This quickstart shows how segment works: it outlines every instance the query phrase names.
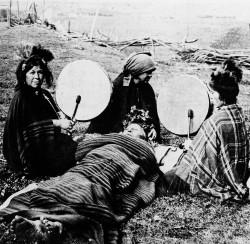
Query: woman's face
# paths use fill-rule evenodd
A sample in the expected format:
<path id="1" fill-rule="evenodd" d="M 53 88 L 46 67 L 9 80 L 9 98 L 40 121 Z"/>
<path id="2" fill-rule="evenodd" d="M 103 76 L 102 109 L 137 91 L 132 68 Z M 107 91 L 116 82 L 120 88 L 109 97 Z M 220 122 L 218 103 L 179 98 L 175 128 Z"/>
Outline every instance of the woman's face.
<path id="1" fill-rule="evenodd" d="M 146 139 L 146 135 L 143 129 L 140 125 L 136 124 L 131 124 L 124 130 L 123 134 L 128 135 L 133 137 L 142 139 Z"/>
<path id="2" fill-rule="evenodd" d="M 209 92 L 212 104 L 213 104 L 214 108 L 218 108 L 222 106 L 223 104 L 224 106 L 224 100 L 223 102 L 220 98 L 220 94 L 216 91 L 210 88 L 209 87 Z"/>
<path id="3" fill-rule="evenodd" d="M 143 83 L 148 83 L 152 76 L 153 70 L 147 72 L 145 72 L 141 74 L 134 79 L 134 83 L 136 84 Z"/>
<path id="4" fill-rule="evenodd" d="M 27 85 L 32 87 L 35 88 L 40 88 L 43 82 L 43 72 L 41 68 L 39 67 L 41 66 L 34 66 L 33 68 L 29 70 L 26 74 L 26 83 Z"/>

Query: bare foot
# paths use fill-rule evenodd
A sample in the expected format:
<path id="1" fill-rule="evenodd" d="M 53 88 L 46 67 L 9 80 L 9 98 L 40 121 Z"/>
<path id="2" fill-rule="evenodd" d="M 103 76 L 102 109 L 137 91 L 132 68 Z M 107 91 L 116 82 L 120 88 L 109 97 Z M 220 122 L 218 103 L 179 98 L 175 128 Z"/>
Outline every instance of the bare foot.
<path id="1" fill-rule="evenodd" d="M 60 241 L 63 228 L 63 225 L 59 222 L 55 221 L 55 222 L 50 221 L 43 217 L 40 218 L 40 220 L 30 220 L 26 218 L 19 216 L 17 216 L 12 220 L 11 225 L 11 230 L 15 233 L 17 238 L 19 239 L 23 239 L 29 243 L 44 243 L 48 244 L 50 243 L 52 244 L 57 243 Z"/>
<path id="2" fill-rule="evenodd" d="M 12 220 L 10 228 L 15 234 L 18 240 L 19 239 L 23 239 L 29 242 L 45 243 L 49 243 L 49 234 L 47 229 L 45 225 L 39 220 L 29 220 L 23 217 L 19 216 L 14 216 L 16 217 Z"/>
<path id="3" fill-rule="evenodd" d="M 42 216 L 41 215 L 40 220 L 46 227 L 48 231 L 48 232 L 53 234 L 54 233 L 61 235 L 63 230 L 63 224 L 57 221 L 51 221 Z"/>

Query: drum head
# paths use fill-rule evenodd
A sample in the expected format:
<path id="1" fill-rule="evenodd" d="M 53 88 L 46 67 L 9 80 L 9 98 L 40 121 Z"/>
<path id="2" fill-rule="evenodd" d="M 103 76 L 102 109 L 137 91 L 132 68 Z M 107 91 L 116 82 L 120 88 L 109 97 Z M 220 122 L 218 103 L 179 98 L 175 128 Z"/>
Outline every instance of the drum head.
<path id="1" fill-rule="evenodd" d="M 181 136 L 186 136 L 188 133 L 188 131 L 192 134 L 198 130 L 205 119 L 208 113 L 210 103 L 207 88 L 203 82 L 198 78 L 194 76 L 190 75 L 181 75 L 169 81 L 159 94 L 157 102 L 159 117 L 162 123 L 166 129 L 175 134 Z M 189 125 L 189 120 L 188 116 L 189 110 L 192 110 L 192 117 L 190 120 L 190 128 Z"/>
<path id="2" fill-rule="evenodd" d="M 56 101 L 61 110 L 68 116 L 72 118 L 76 105 L 76 98 L 81 95 L 81 100 L 78 106 L 77 113 L 76 111 L 75 119 L 81 121 L 88 121 L 96 117 L 104 111 L 108 104 L 110 99 L 112 89 L 110 80 L 106 72 L 98 63 L 88 60 L 77 60 L 65 66 L 58 77 L 56 91 Z"/>

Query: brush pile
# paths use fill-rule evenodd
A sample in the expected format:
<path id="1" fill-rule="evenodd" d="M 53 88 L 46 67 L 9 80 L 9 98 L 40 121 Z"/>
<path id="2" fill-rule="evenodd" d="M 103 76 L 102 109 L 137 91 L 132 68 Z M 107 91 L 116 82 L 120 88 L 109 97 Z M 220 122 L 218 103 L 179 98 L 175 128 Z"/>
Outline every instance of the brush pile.
<path id="1" fill-rule="evenodd" d="M 127 41 L 116 42 L 108 40 L 102 40 L 97 38 L 87 39 L 84 41 L 93 42 L 101 46 L 108 47 L 121 51 L 130 46 L 141 46 L 139 47 L 151 46 L 153 50 L 157 46 L 163 46 L 176 53 L 183 61 L 187 62 L 191 62 L 211 64 L 220 64 L 230 57 L 232 57 L 241 64 L 241 66 L 247 68 L 245 69 L 250 69 L 250 49 L 244 49 L 238 50 L 240 49 L 231 50 L 213 49 L 207 48 L 209 49 L 203 49 L 189 44 L 197 41 L 197 39 L 189 42 L 185 41 L 182 43 L 173 43 L 163 40 L 149 37 L 139 40 L 140 39 L 135 39 Z"/>
<path id="2" fill-rule="evenodd" d="M 232 57 L 236 60 L 243 66 L 246 68 L 250 69 L 250 50 L 248 49 L 236 50 L 227 50 L 207 49 L 193 49 L 191 48 L 189 49 L 177 51 L 184 61 L 191 62 L 203 63 L 212 64 L 219 64 L 223 62 L 227 59 L 231 57 Z"/>

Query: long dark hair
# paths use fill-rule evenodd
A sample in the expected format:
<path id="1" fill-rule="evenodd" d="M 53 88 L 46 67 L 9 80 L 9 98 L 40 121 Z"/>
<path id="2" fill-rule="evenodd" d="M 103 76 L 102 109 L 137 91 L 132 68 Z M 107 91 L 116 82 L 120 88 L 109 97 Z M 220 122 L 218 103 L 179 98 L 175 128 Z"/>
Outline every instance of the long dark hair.
<path id="1" fill-rule="evenodd" d="M 231 58 L 229 58 L 222 64 L 223 65 L 211 74 L 211 81 L 209 82 L 209 86 L 214 90 L 218 92 L 220 96 L 220 99 L 226 102 L 226 104 L 233 104 L 237 102 L 237 97 L 239 93 L 239 84 L 238 84 L 242 79 L 242 71 L 241 69 L 235 61 Z"/>
<path id="2" fill-rule="evenodd" d="M 30 56 L 26 59 L 22 59 L 18 65 L 16 70 L 17 84 L 15 88 L 15 90 L 17 90 L 23 87 L 26 83 L 26 73 L 35 66 L 41 66 L 39 67 L 43 70 L 44 80 L 45 84 L 49 87 L 52 85 L 53 81 L 53 76 L 51 71 L 47 63 L 53 59 L 54 57 L 52 53 L 49 50 L 45 49 L 39 44 L 39 45 L 33 47 Z"/>

